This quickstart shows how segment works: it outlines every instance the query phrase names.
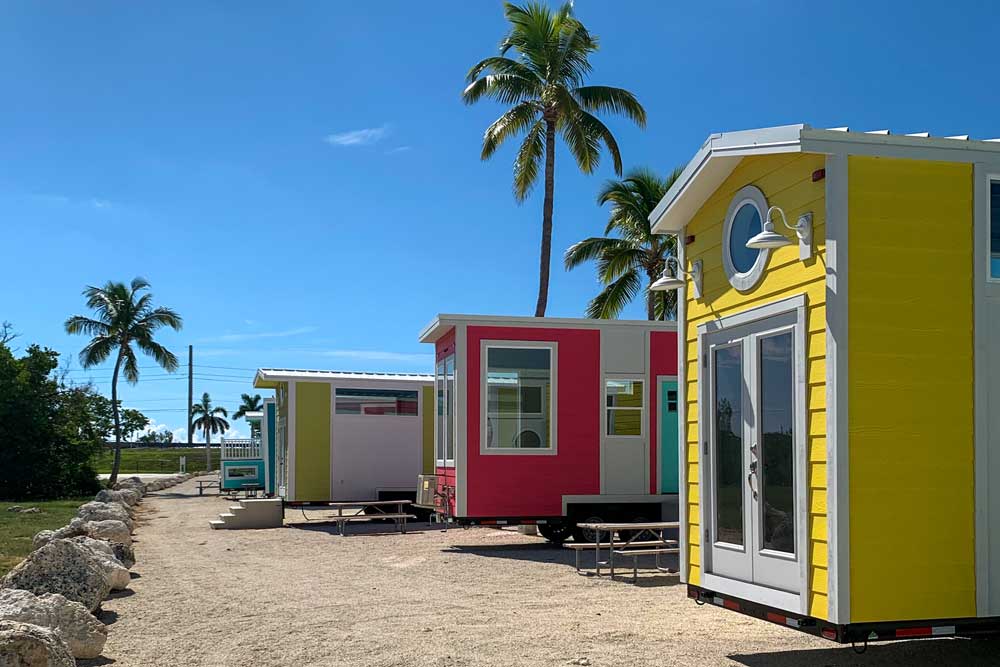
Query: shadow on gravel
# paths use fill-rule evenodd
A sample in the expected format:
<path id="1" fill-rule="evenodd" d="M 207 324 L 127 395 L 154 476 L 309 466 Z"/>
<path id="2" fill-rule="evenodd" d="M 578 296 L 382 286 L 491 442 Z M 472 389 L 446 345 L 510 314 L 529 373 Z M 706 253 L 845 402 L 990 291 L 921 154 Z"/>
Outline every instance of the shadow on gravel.
<path id="1" fill-rule="evenodd" d="M 874 667 L 888 665 L 914 667 L 940 667 L 948 665 L 1000 665 L 1000 640 L 972 639 L 954 639 L 939 639 L 893 642 L 870 646 L 863 654 L 857 655 L 850 646 L 821 649 L 807 649 L 744 655 L 736 654 L 728 656 L 734 662 L 751 667 L 798 667 L 802 665 L 821 665 L 833 667 L 861 665 L 865 667 Z"/>
<path id="2" fill-rule="evenodd" d="M 113 611 L 107 610 L 102 609 L 97 616 L 98 620 L 99 620 L 107 626 L 114 624 L 118 620 L 119 616 L 117 612 Z"/>
<path id="3" fill-rule="evenodd" d="M 135 595 L 134 591 L 130 589 L 123 589 L 125 590 L 113 591 L 109 594 L 108 599 L 111 600 L 126 598 Z"/>
<path id="4" fill-rule="evenodd" d="M 564 549 L 547 542 L 522 544 L 470 545 L 453 545 L 441 551 L 444 553 L 467 554 L 491 558 L 497 558 L 545 563 L 555 563 L 575 569 L 575 554 L 568 549 Z M 640 556 L 639 561 L 639 577 L 635 585 L 639 587 L 657 587 L 674 586 L 680 582 L 677 574 L 659 572 L 655 571 L 655 556 Z M 616 560 L 615 580 L 632 584 L 632 558 L 624 558 Z M 590 576 L 595 576 L 593 551 L 588 551 L 580 555 L 580 563 L 583 572 Z M 661 565 L 676 570 L 678 566 L 676 556 L 661 557 Z M 602 564 L 602 576 L 608 576 L 608 568 Z M 601 552 L 602 561 L 607 559 L 607 549 Z"/>
<path id="5" fill-rule="evenodd" d="M 76 661 L 77 667 L 99 667 L 107 665 L 112 665 L 116 663 L 115 659 L 107 658 L 102 656 L 94 659 L 81 659 Z"/>
<path id="6" fill-rule="evenodd" d="M 130 579 L 138 579 L 142 576 L 138 573 L 133 571 L 129 571 Z"/>
<path id="7" fill-rule="evenodd" d="M 359 522 L 349 523 L 346 528 L 344 537 L 371 535 L 387 535 L 398 534 L 392 522 L 384 520 L 374 520 L 366 522 Z M 285 524 L 285 528 L 325 533 L 337 537 L 341 537 L 336 523 L 318 517 L 307 522 Z M 428 524 L 418 523 L 416 524 L 407 524 L 406 534 L 416 534 L 439 531 L 442 529 L 436 526 L 428 527 Z"/>

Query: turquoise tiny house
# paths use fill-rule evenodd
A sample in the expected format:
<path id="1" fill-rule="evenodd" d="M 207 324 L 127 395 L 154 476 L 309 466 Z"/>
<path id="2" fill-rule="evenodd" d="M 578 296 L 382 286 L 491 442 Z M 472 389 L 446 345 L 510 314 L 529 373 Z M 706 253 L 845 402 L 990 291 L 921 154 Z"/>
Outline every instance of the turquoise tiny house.
<path id="1" fill-rule="evenodd" d="M 221 450 L 220 485 L 221 490 L 251 490 L 262 491 L 267 495 L 273 495 L 274 491 L 274 404 L 273 398 L 265 402 L 264 411 L 246 412 L 245 418 L 251 428 L 251 437 L 246 439 L 222 439 Z"/>

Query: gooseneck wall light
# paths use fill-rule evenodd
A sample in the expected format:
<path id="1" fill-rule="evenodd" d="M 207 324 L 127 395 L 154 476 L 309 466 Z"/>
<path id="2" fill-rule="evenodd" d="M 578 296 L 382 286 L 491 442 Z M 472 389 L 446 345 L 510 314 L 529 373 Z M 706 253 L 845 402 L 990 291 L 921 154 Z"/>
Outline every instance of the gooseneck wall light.
<path id="1" fill-rule="evenodd" d="M 777 212 L 780 216 L 785 227 L 795 232 L 799 241 L 800 259 L 809 259 L 812 255 L 812 213 L 808 212 L 800 216 L 795 226 L 788 224 L 784 211 L 780 207 L 772 206 L 767 210 L 767 215 L 760 232 L 747 241 L 746 247 L 753 249 L 773 249 L 792 245 L 793 241 L 784 235 L 775 231 L 772 214 Z"/>
<path id="2" fill-rule="evenodd" d="M 649 289 L 653 291 L 671 291 L 679 289 L 685 285 L 685 281 L 677 274 L 689 276 L 692 282 L 694 298 L 701 298 L 702 292 L 702 260 L 696 260 L 692 265 L 691 271 L 685 271 L 675 257 L 668 257 L 661 277 L 651 284 Z M 674 267 L 674 273 L 669 272 L 672 263 Z"/>

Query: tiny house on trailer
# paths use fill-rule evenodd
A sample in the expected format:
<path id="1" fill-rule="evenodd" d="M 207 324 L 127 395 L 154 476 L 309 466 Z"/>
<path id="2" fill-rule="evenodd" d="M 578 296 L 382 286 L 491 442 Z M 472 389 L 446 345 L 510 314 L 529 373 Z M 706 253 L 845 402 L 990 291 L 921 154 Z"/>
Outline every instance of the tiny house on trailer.
<path id="1" fill-rule="evenodd" d="M 270 438 L 274 445 L 274 471 L 277 493 L 289 503 L 299 503 L 385 499 L 415 499 L 417 475 L 433 470 L 433 377 L 429 375 L 277 369 L 258 369 L 254 382 L 255 388 L 276 390 L 269 404 L 274 416 Z"/>
<path id="2" fill-rule="evenodd" d="M 265 405 L 265 410 L 245 412 L 244 417 L 251 430 L 251 437 L 242 439 L 222 438 L 220 446 L 220 489 L 232 491 L 251 489 L 263 491 L 267 495 L 274 494 L 273 477 L 273 440 L 266 437 L 268 412 Z"/>
<path id="3" fill-rule="evenodd" d="M 846 643 L 1000 630 L 1000 353 L 995 343 L 1000 332 L 1000 143 L 880 132 L 863 133 L 797 125 L 711 135 L 649 217 L 655 233 L 677 234 L 683 288 L 679 300 L 682 422 L 680 456 L 682 520 L 681 575 L 690 596 Z M 662 286 L 679 282 L 665 274 Z"/>
<path id="4" fill-rule="evenodd" d="M 422 479 L 421 503 L 433 504 L 446 519 L 465 524 L 537 524 L 544 537 L 561 542 L 575 530 L 575 522 L 590 520 L 673 519 L 676 514 L 677 472 L 677 340 L 674 322 L 629 321 L 456 315 L 439 315 L 420 335 L 420 341 L 435 345 L 436 371 L 435 474 Z"/>

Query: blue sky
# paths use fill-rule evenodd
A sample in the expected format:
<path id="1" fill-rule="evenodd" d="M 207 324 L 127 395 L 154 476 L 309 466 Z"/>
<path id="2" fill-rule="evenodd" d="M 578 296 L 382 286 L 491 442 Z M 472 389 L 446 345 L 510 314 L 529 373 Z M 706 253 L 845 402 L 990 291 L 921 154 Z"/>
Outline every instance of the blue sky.
<path id="1" fill-rule="evenodd" d="M 74 358 L 85 340 L 62 333 L 66 316 L 84 312 L 83 286 L 142 275 L 151 281 L 157 300 L 182 312 L 185 328 L 162 339 L 181 356 L 194 344 L 198 394 L 204 390 L 232 410 L 257 366 L 429 372 L 430 350 L 416 341 L 418 330 L 439 312 L 531 314 L 536 294 L 541 197 L 517 205 L 510 192 L 514 143 L 486 164 L 478 160 L 482 131 L 502 110 L 489 102 L 466 108 L 459 99 L 468 67 L 494 51 L 504 28 L 500 2 L 271 3 L 217 2 L 126 3 L 25 2 L 0 5 L 0 212 L 1 320 L 13 321 L 22 345 L 37 341 Z M 630 88 L 647 108 L 649 123 L 645 132 L 611 117 L 626 166 L 648 165 L 665 172 L 687 161 L 710 132 L 792 123 L 992 138 L 1000 134 L 994 29 L 1000 10 L 985 3 L 941 3 L 619 2 L 577 1 L 577 13 L 602 40 L 591 81 Z M 606 214 L 594 204 L 596 190 L 612 173 L 608 159 L 594 176 L 581 175 L 562 149 L 557 156 L 553 277 L 549 315 L 578 317 L 597 288 L 592 269 L 563 272 L 560 254 L 573 242 L 602 230 Z M 186 381 L 150 367 L 138 386 L 123 389 L 124 400 L 172 430 L 185 426 Z M 108 389 L 109 369 L 70 373 Z M 628 314 L 642 317 L 641 303 Z"/>

